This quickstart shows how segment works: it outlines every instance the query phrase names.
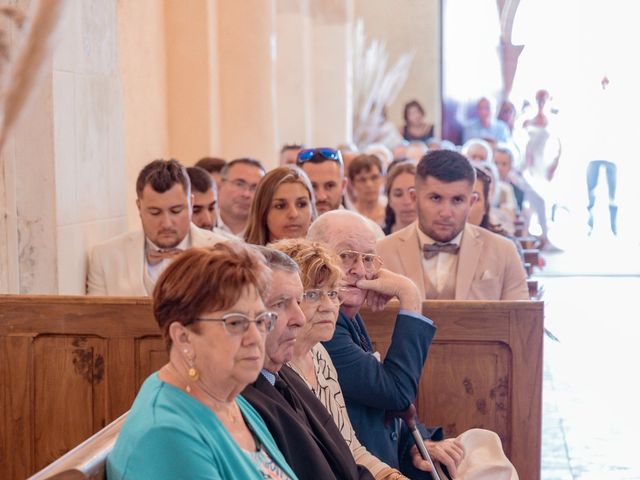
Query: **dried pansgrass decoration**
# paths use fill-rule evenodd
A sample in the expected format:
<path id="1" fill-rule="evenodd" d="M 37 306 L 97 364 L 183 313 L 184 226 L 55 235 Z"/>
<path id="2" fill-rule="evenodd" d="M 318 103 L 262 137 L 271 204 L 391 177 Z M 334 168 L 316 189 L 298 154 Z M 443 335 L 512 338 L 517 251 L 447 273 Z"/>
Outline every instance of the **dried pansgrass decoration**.
<path id="1" fill-rule="evenodd" d="M 56 31 L 69 0 L 41 0 L 33 2 L 32 12 L 28 17 L 26 22 L 27 28 L 23 39 L 17 46 L 17 54 L 12 60 L 5 42 L 5 51 L 1 55 L 10 60 L 8 68 L 0 70 L 0 149 L 1 151 L 7 137 L 17 120 L 37 82 L 42 74 L 47 61 L 51 57 L 55 43 Z M 21 26 L 24 18 L 17 9 L 10 7 L 4 7 L 2 13 L 6 16 L 13 18 L 17 25 Z"/>
<path id="2" fill-rule="evenodd" d="M 395 64 L 387 72 L 388 56 L 385 43 L 377 40 L 372 40 L 367 47 L 363 19 L 358 19 L 355 24 L 353 38 L 353 104 L 354 108 L 353 129 L 353 141 L 361 149 L 373 143 L 382 143 L 391 148 L 395 147 L 402 139 L 395 126 L 386 120 L 387 107 L 394 101 L 407 79 L 414 56 L 414 52 L 401 55 Z"/>

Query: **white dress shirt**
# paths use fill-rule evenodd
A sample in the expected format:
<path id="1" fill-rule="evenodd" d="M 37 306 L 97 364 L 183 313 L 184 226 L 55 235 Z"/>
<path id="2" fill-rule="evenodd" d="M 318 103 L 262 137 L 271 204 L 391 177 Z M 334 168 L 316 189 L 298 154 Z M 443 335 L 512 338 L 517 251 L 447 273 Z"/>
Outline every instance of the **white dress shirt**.
<path id="1" fill-rule="evenodd" d="M 425 277 L 425 284 L 430 283 L 435 286 L 438 293 L 441 293 L 450 275 L 456 276 L 457 264 L 457 254 L 441 252 L 429 259 L 425 259 L 422 255 L 422 270 Z M 420 230 L 416 222 L 416 226 L 421 252 L 425 244 L 429 245 L 443 242 L 437 242 Z M 459 247 L 464 229 L 448 243 L 454 244 Z"/>
<path id="2" fill-rule="evenodd" d="M 144 256 L 145 266 L 150 278 L 154 284 L 167 266 L 171 263 L 172 259 L 165 258 L 155 265 L 150 265 L 148 262 L 145 250 L 145 258 Z M 188 233 L 185 237 L 175 248 L 182 250 L 186 250 L 190 245 L 190 236 Z M 152 249 L 158 251 L 167 250 L 157 246 L 147 238 L 145 236 L 146 245 L 144 249 Z"/>

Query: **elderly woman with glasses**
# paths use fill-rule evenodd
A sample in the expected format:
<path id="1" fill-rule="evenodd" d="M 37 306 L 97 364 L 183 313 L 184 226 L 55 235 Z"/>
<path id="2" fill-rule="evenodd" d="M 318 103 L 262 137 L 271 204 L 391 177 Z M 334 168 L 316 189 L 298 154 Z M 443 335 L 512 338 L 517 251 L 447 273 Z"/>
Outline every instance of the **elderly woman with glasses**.
<path id="1" fill-rule="evenodd" d="M 107 475 L 109 479 L 211 479 L 215 478 L 272 479 L 290 479 L 297 478 L 286 462 L 260 416 L 239 393 L 259 375 L 264 362 L 266 336 L 277 319 L 277 314 L 266 309 L 262 299 L 271 275 L 263 256 L 253 248 L 241 244 L 221 243 L 211 248 L 191 249 L 180 255 L 163 273 L 156 285 L 153 296 L 153 311 L 168 348 L 169 362 L 146 380 L 136 398 L 114 448 L 107 461 Z"/>
<path id="2" fill-rule="evenodd" d="M 370 453 L 357 439 L 349 418 L 335 368 L 328 353 L 320 342 L 327 341 L 333 337 L 341 301 L 340 284 L 342 277 L 341 263 L 350 259 L 342 259 L 321 244 L 299 239 L 277 241 L 272 247 L 286 253 L 299 265 L 304 291 L 300 306 L 306 318 L 307 322 L 298 336 L 294 349 L 294 355 L 289 365 L 304 381 L 330 413 L 348 445 L 357 464 L 362 465 L 368 469 L 376 479 L 399 479 L 406 478 L 397 470 L 392 468 Z M 373 257 L 364 260 L 375 261 Z"/>

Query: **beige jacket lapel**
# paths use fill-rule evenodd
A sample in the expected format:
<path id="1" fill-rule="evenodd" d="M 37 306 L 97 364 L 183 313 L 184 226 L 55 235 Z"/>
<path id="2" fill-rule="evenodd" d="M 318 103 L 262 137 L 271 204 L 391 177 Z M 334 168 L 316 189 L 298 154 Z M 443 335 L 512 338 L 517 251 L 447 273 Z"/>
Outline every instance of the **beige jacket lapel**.
<path id="1" fill-rule="evenodd" d="M 127 262 L 128 281 L 131 288 L 132 295 L 148 296 L 145 286 L 143 277 L 145 264 L 144 256 L 145 248 L 145 237 L 143 231 L 140 230 L 132 233 L 125 246 Z"/>
<path id="2" fill-rule="evenodd" d="M 422 297 L 425 298 L 425 293 L 424 276 L 422 266 L 422 256 L 420 251 L 420 247 L 417 230 L 418 226 L 416 221 L 411 226 L 404 229 L 400 232 L 398 246 L 397 254 L 401 262 L 405 275 L 414 281 L 419 289 Z"/>
<path id="3" fill-rule="evenodd" d="M 483 243 L 476 231 L 466 223 L 461 241 L 458 262 L 455 292 L 455 300 L 467 300 L 472 282 L 479 261 Z"/>

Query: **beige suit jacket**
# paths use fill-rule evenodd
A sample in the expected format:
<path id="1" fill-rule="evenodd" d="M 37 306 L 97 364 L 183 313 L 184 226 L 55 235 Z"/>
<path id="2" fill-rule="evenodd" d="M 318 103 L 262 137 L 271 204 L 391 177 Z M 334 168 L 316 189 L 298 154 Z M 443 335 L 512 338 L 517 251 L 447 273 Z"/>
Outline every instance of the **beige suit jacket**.
<path id="1" fill-rule="evenodd" d="M 467 223 L 461 239 L 455 288 L 455 300 L 528 300 L 529 298 L 525 271 L 515 246 L 511 240 L 479 227 Z M 408 277 L 415 282 L 425 299 L 425 286 L 422 268 L 422 259 L 417 230 L 417 221 L 403 229 L 377 242 L 377 252 L 383 259 L 385 268 Z"/>
<path id="2" fill-rule="evenodd" d="M 145 237 L 142 230 L 125 233 L 94 247 L 90 255 L 87 282 L 87 291 L 89 295 L 128 296 L 148 296 L 143 279 L 145 263 L 144 259 Z M 190 228 L 191 247 L 198 247 L 209 246 L 228 239 L 199 228 L 191 223 Z"/>

